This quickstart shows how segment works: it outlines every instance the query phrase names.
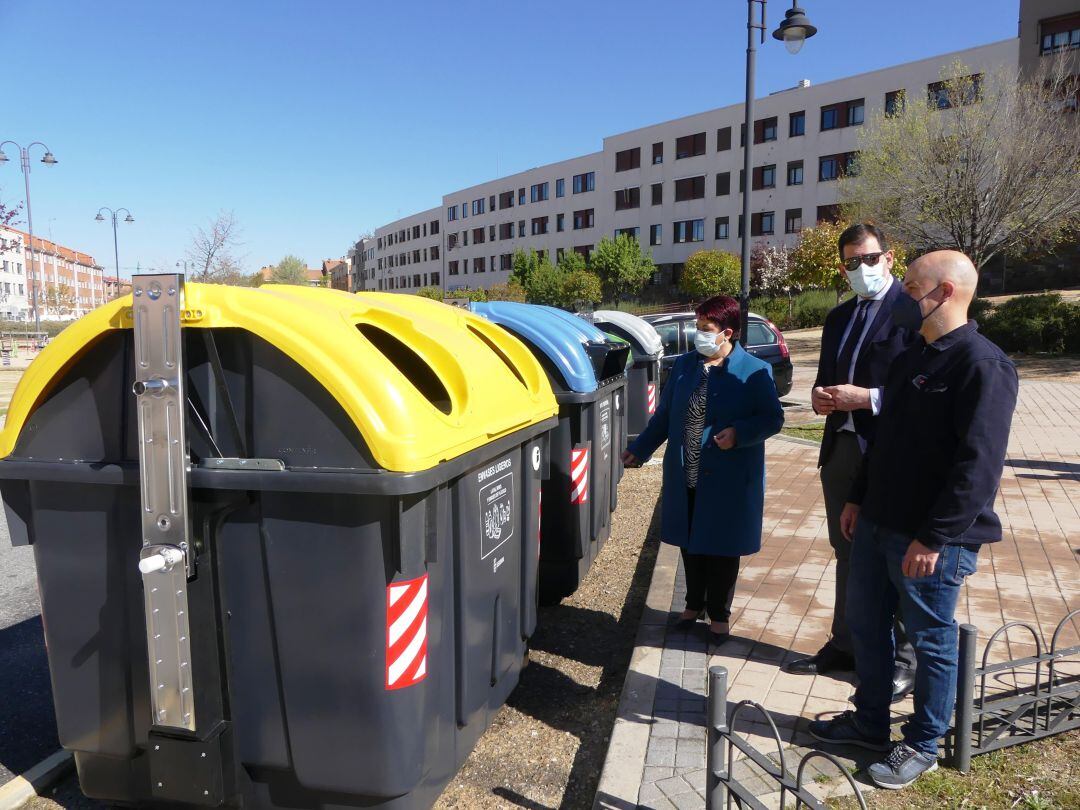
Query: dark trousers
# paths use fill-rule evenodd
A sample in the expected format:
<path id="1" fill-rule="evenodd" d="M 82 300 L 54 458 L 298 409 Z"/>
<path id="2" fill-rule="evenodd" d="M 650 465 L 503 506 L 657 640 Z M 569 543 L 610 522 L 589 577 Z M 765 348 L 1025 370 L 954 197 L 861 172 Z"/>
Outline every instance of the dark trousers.
<path id="1" fill-rule="evenodd" d="M 929 576 L 914 578 L 903 575 L 901 564 L 913 537 L 878 526 L 865 516 L 859 518 L 853 544 L 849 599 L 860 606 L 850 616 L 858 685 L 854 699 L 859 725 L 869 734 L 885 737 L 889 734 L 894 656 L 894 618 L 901 609 L 919 662 L 915 672 L 914 711 L 902 729 L 904 741 L 916 750 L 936 758 L 939 739 L 948 731 L 955 701 L 958 643 L 955 609 L 964 579 L 976 570 L 979 546 L 944 546 L 934 570 Z"/>
<path id="2" fill-rule="evenodd" d="M 696 612 L 706 608 L 711 621 L 728 622 L 739 571 L 740 557 L 699 554 L 691 554 L 684 547 L 681 551 L 686 584 L 685 608 Z M 687 488 L 690 519 L 692 523 L 695 490 Z"/>
<path id="3" fill-rule="evenodd" d="M 852 542 L 844 538 L 840 528 L 840 517 L 862 460 L 862 453 L 856 435 L 849 431 L 838 431 L 833 448 L 820 472 L 826 509 L 829 540 L 837 560 L 834 605 L 830 644 L 841 652 L 853 654 L 853 645 L 848 620 L 848 585 L 852 547 Z M 915 655 L 901 620 L 898 615 L 895 628 L 896 642 L 896 665 L 914 669 Z"/>

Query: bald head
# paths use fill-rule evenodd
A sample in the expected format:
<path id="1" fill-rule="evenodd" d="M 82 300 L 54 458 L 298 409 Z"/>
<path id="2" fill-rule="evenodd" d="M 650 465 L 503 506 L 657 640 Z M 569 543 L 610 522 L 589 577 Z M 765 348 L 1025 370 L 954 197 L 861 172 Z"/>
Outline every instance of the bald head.
<path id="1" fill-rule="evenodd" d="M 904 279 L 904 289 L 916 300 L 924 299 L 920 306 L 926 318 L 923 329 L 924 335 L 943 334 L 967 322 L 969 306 L 975 294 L 978 281 L 978 273 L 971 260 L 963 253 L 953 250 L 936 250 L 923 255 L 911 263 Z"/>

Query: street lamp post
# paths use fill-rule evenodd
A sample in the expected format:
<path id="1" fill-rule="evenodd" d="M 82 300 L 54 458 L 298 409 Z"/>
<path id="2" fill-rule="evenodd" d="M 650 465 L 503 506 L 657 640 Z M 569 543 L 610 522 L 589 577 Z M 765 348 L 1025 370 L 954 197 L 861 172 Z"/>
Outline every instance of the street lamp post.
<path id="1" fill-rule="evenodd" d="M 745 343 L 749 308 L 750 285 L 752 159 L 756 58 L 756 35 L 764 44 L 766 28 L 766 0 L 748 0 L 746 76 L 744 131 L 743 208 L 742 221 L 740 315 L 741 340 Z M 792 8 L 786 12 L 784 20 L 772 34 L 774 38 L 783 41 L 789 53 L 795 54 L 800 50 L 805 40 L 815 34 L 817 30 L 809 21 L 804 12 L 797 4 L 797 0 L 793 0 Z M 760 5 L 759 22 L 754 9 Z"/>
<path id="2" fill-rule="evenodd" d="M 40 162 L 46 165 L 54 165 L 58 162 L 45 144 L 36 141 L 31 143 L 25 148 L 13 141 L 7 140 L 0 143 L 0 164 L 6 163 L 8 159 L 2 148 L 9 144 L 17 148 L 20 154 L 21 168 L 24 175 L 25 189 L 25 198 L 30 241 L 29 245 L 30 251 L 29 272 L 32 308 L 34 313 L 35 325 L 35 331 L 40 332 L 40 317 L 38 309 L 36 274 L 34 267 L 33 229 L 30 190 L 30 167 L 29 152 L 35 146 L 40 146 L 46 151 Z"/>
<path id="3" fill-rule="evenodd" d="M 105 220 L 101 213 L 106 210 L 110 215 L 114 237 L 114 258 L 117 283 L 119 285 L 120 274 L 119 271 L 118 250 L 117 221 L 118 215 L 122 212 L 127 214 L 123 221 L 129 223 L 133 223 L 134 219 L 128 209 L 122 208 L 116 210 L 106 207 L 101 207 L 94 220 L 100 222 Z"/>

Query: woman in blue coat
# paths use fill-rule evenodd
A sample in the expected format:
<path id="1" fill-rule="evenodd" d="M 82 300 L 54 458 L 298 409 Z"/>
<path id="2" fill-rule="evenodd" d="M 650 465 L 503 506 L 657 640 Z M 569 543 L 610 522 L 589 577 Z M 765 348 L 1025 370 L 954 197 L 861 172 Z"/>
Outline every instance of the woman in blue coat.
<path id="1" fill-rule="evenodd" d="M 695 311 L 698 317 L 694 351 L 677 358 L 655 412 L 646 428 L 624 453 L 624 462 L 631 467 L 644 462 L 666 441 L 661 498 L 661 540 L 681 548 L 686 584 L 686 608 L 678 623 L 690 628 L 707 610 L 712 637 L 719 643 L 728 638 L 730 612 L 741 557 L 760 551 L 765 479 L 764 440 L 780 431 L 784 418 L 769 364 L 752 356 L 739 345 L 739 304 L 729 296 L 717 296 L 702 303 Z"/>

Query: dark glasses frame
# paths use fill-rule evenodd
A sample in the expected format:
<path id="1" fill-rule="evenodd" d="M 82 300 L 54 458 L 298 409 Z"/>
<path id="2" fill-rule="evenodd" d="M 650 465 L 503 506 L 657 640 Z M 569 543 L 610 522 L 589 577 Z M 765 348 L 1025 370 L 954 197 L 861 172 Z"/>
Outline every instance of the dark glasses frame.
<path id="1" fill-rule="evenodd" d="M 850 272 L 856 270 L 863 262 L 870 266 L 876 266 L 880 260 L 888 251 L 882 251 L 853 256 L 847 259 L 842 260 L 842 264 L 846 270 Z"/>

